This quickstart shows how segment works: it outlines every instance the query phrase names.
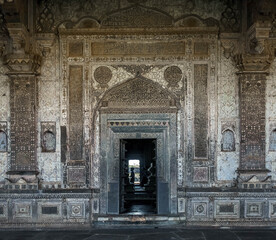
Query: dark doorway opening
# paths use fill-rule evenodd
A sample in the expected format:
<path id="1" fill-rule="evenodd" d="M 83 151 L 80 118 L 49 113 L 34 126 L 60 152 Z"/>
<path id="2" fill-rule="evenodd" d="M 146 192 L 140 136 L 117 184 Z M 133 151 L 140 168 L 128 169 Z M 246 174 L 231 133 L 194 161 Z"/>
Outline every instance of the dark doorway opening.
<path id="1" fill-rule="evenodd" d="M 156 139 L 121 139 L 121 154 L 120 158 L 121 160 L 120 183 L 120 213 L 135 214 L 156 214 Z"/>

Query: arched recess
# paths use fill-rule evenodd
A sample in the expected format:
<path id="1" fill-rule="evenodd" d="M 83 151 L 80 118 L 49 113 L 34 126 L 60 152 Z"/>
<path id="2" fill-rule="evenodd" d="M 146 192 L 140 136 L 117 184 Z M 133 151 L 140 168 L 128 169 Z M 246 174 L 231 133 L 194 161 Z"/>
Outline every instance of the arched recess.
<path id="1" fill-rule="evenodd" d="M 180 107 L 179 99 L 172 93 L 159 84 L 141 76 L 138 76 L 114 87 L 106 92 L 98 103 L 97 111 L 99 115 L 100 142 L 99 147 L 100 159 L 99 164 L 101 179 L 100 187 L 101 191 L 100 196 L 100 210 L 102 214 L 120 214 L 121 197 L 120 166 L 122 151 L 121 140 L 136 139 L 154 139 L 156 142 L 157 196 L 157 214 L 177 213 L 177 173 L 176 155 L 177 150 L 176 129 L 177 113 Z"/>
<path id="2" fill-rule="evenodd" d="M 229 129 L 226 129 L 226 130 L 222 132 L 222 138 L 221 147 L 221 151 L 228 152 L 236 151 L 235 150 L 235 135 L 233 131 Z"/>
<path id="3" fill-rule="evenodd" d="M 273 129 L 273 131 L 271 131 L 269 141 L 269 151 L 276 151 L 276 129 Z"/>

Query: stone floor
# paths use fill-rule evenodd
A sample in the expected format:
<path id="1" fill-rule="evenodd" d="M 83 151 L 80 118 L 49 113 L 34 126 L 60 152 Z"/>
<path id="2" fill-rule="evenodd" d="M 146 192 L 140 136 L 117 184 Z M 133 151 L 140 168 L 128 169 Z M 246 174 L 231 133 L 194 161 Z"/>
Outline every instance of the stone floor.
<path id="1" fill-rule="evenodd" d="M 0 231 L 0 240 L 72 240 L 141 240 L 192 240 L 276 240 L 276 228 L 264 229 L 204 229 L 198 228 L 200 229 L 191 228 L 191 229 L 175 227 L 169 228 L 144 228 L 140 227 L 122 228 L 96 229 L 89 231 L 26 231 L 22 232 L 20 231 Z"/>

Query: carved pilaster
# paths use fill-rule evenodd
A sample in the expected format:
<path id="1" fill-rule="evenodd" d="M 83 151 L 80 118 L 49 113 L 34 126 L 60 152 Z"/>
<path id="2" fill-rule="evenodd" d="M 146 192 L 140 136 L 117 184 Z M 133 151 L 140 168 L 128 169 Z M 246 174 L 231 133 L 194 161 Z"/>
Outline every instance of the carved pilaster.
<path id="1" fill-rule="evenodd" d="M 16 23 L 17 24 L 8 24 L 9 35 L 12 39 L 12 52 L 4 56 L 4 61 L 9 70 L 8 73 L 10 80 L 10 93 L 11 127 L 11 159 L 9 164 L 8 179 L 7 183 L 10 185 L 15 185 L 24 186 L 28 185 L 32 187 L 22 187 L 22 189 L 36 189 L 38 185 L 37 173 L 38 175 L 36 148 L 37 150 L 37 131 L 36 127 L 37 109 L 37 79 L 36 77 L 39 73 L 41 58 L 39 55 L 30 53 L 29 43 L 27 39 L 29 38 L 28 33 L 24 26 Z"/>
<path id="2" fill-rule="evenodd" d="M 266 92 L 266 81 L 267 71 L 270 65 L 271 60 L 269 55 L 257 55 L 241 54 L 234 57 L 237 66 L 240 71 L 238 72 L 239 76 L 240 119 L 241 141 L 240 146 L 241 150 L 240 155 L 240 165 L 238 170 L 240 186 L 244 188 L 262 188 L 270 186 L 270 178 L 268 175 L 269 170 L 266 169 L 265 158 L 265 118 L 266 100 L 265 96 Z"/>

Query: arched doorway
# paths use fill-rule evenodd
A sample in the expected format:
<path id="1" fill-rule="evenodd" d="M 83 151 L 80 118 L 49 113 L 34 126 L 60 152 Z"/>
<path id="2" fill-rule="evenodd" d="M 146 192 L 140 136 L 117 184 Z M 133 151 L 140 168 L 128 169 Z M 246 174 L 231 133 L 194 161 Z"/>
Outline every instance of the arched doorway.
<path id="1" fill-rule="evenodd" d="M 152 205 L 147 213 L 168 214 L 177 212 L 176 195 L 176 125 L 178 106 L 178 99 L 171 93 L 150 80 L 139 76 L 115 87 L 106 93 L 102 99 L 99 107 L 100 119 L 100 150 L 101 156 L 100 167 L 101 177 L 100 212 L 103 214 L 118 214 L 127 212 L 132 213 L 129 209 L 134 201 L 132 197 L 136 198 L 135 194 L 131 194 L 129 178 L 129 168 L 128 161 L 132 159 L 140 160 L 140 171 L 151 171 L 147 174 L 153 176 L 152 181 L 153 185 L 147 186 L 142 186 L 144 198 L 138 200 L 141 204 L 142 200 L 147 206 Z M 147 152 L 147 156 L 142 152 Z M 155 168 L 150 170 L 151 167 Z"/>

